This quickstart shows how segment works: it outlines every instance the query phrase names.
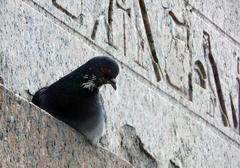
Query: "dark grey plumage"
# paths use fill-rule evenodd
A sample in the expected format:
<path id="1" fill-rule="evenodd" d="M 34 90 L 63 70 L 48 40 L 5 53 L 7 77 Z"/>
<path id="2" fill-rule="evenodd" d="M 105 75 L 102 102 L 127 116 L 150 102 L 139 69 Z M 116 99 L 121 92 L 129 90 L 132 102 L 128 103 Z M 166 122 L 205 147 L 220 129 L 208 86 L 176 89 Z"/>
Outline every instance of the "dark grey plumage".
<path id="1" fill-rule="evenodd" d="M 105 116 L 102 103 L 100 97 L 99 91 L 99 87 L 105 84 L 111 84 L 115 90 L 116 86 L 115 79 L 119 72 L 119 68 L 116 62 L 112 59 L 108 57 L 102 56 L 100 57 L 95 57 L 89 60 L 89 61 L 72 72 L 51 85 L 43 88 L 37 91 L 33 97 L 32 102 L 36 105 L 45 110 L 57 118 L 65 122 L 85 135 L 93 144 L 97 143 L 103 132 Z"/>

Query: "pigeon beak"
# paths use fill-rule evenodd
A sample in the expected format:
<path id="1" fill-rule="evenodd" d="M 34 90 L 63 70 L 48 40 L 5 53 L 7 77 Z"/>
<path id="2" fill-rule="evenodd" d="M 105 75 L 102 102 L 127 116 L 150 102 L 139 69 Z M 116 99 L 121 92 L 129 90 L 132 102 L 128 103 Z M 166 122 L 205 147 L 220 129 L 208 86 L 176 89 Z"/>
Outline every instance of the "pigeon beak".
<path id="1" fill-rule="evenodd" d="M 110 81 L 109 79 L 107 83 L 110 84 L 111 84 L 111 85 L 114 89 L 115 91 L 117 89 L 116 84 L 116 80 L 114 79 L 110 79 Z"/>

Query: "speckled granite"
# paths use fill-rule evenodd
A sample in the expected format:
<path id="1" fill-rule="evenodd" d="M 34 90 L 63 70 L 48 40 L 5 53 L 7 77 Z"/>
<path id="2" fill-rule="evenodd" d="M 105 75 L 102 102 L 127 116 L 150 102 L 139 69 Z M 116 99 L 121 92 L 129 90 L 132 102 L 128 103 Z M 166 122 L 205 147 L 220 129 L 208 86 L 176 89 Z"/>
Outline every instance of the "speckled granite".
<path id="1" fill-rule="evenodd" d="M 32 94 L 40 88 L 50 84 L 81 65 L 93 56 L 102 55 L 108 55 L 117 61 L 121 68 L 117 81 L 118 88 L 116 91 L 105 85 L 100 91 L 104 99 L 104 103 L 107 113 L 107 124 L 101 144 L 110 151 L 127 160 L 136 167 L 187 168 L 236 168 L 240 167 L 240 39 L 239 33 L 240 1 L 228 0 L 138 0 L 134 1 L 128 0 L 6 0 L 0 0 L 0 82 L 9 89 L 25 98 L 29 97 L 28 90 Z M 46 116 L 44 112 L 37 110 L 39 115 L 29 127 L 34 130 L 51 121 L 57 121 L 50 125 L 55 137 L 62 136 L 62 128 L 72 133 L 60 142 L 72 145 L 69 137 L 76 136 L 74 131 L 62 123 Z M 56 159 L 60 156 L 59 152 L 63 147 L 52 148 L 54 142 L 51 138 L 46 143 Z M 26 150 L 40 149 L 27 146 L 14 150 L 15 153 L 20 153 Z M 11 115 L 4 115 L 8 124 L 14 123 L 16 117 L 11 118 Z M 27 130 L 12 129 L 8 133 L 14 135 Z M 49 137 L 49 128 L 41 133 Z M 23 127 L 26 120 L 20 119 L 19 125 Z M 5 120 L 1 126 L 4 130 L 12 127 L 6 127 Z M 25 162 L 31 159 L 22 157 L 19 162 Z M 93 150 L 91 146 L 86 145 L 85 151 Z M 25 117 L 31 118 L 33 114 L 29 111 Z M 11 154 L 11 150 L 0 153 L 4 155 Z M 46 158 L 46 163 L 52 163 L 52 159 Z M 47 149 L 40 151 L 39 155 L 46 153 Z M 41 119 L 47 122 L 35 122 Z M 21 143 L 28 144 L 27 140 Z M 15 157 L 14 153 L 8 156 Z M 5 108 L 11 110 L 11 106 Z M 4 163 L 8 159 L 2 159 Z M 0 137 L 5 137 L 2 133 Z"/>
<path id="2" fill-rule="evenodd" d="M 90 145 L 81 134 L 72 129 L 68 126 L 49 115 L 32 104 L 15 95 L 0 85 L 0 161 L 0 168 L 27 167 L 37 167 L 41 168 L 48 167 L 64 168 L 68 167 L 77 168 L 75 167 L 100 168 L 114 168 L 116 167 L 131 168 L 132 166 L 112 153 L 100 147 L 95 147 Z"/>

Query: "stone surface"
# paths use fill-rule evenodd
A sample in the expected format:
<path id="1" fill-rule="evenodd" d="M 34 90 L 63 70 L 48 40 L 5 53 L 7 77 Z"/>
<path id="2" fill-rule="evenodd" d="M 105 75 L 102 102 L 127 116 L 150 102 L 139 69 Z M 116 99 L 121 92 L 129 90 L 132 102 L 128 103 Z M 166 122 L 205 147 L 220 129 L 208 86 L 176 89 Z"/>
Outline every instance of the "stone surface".
<path id="1" fill-rule="evenodd" d="M 69 1 L 63 0 L 52 0 L 53 5 L 57 7 L 60 10 L 74 19 L 78 18 L 80 15 L 82 11 L 81 12 L 82 6 L 82 1 L 68 0 Z"/>
<path id="2" fill-rule="evenodd" d="M 0 124 L 0 158 L 1 160 L 0 167 L 4 168 L 9 167 L 88 167 L 93 167 L 107 168 L 118 167 L 131 168 L 132 166 L 127 162 L 118 157 L 104 148 L 91 146 L 88 141 L 79 133 L 63 123 L 54 118 L 44 111 L 9 91 L 0 84 Z"/>
<path id="3" fill-rule="evenodd" d="M 38 89 L 55 81 L 79 66 L 92 57 L 98 55 L 108 55 L 116 60 L 122 68 L 117 83 L 119 89 L 115 92 L 108 86 L 101 88 L 108 117 L 106 128 L 101 144 L 110 151 L 124 158 L 137 167 L 219 167 L 240 167 L 239 153 L 240 149 L 240 64 L 239 11 L 240 2 L 224 0 L 219 1 L 213 0 L 206 2 L 194 0 L 139 0 L 135 1 L 125 0 L 107 0 L 101 1 L 73 0 L 69 1 L 61 0 L 0 0 L 0 35 L 0 78 L 6 87 L 25 98 L 29 97 L 28 91 L 33 94 Z M 53 130 L 65 124 L 56 121 L 56 125 L 50 125 Z M 36 116 L 45 118 L 49 116 L 42 112 L 38 112 Z M 62 135 L 61 130 L 56 130 L 55 135 Z M 11 115 L 5 115 L 8 120 L 12 121 Z M 42 123 L 49 124 L 49 118 Z M 13 135 L 15 130 L 10 130 Z M 28 111 L 32 111 L 27 106 Z M 23 123 L 27 122 L 23 119 Z M 38 127 L 37 123 L 34 127 Z"/>
<path id="4" fill-rule="evenodd" d="M 121 143 L 120 155 L 127 159 L 133 166 L 137 167 L 156 168 L 158 167 L 158 165 L 157 161 L 148 151 L 144 149 L 144 146 L 140 138 L 136 135 L 136 131 L 133 126 L 132 128 L 130 125 L 124 125 L 121 129 L 120 135 L 121 137 L 120 145 Z"/>
<path id="5" fill-rule="evenodd" d="M 204 21 L 209 23 L 215 25 L 215 28 L 221 31 L 222 35 L 223 36 L 227 36 L 239 45 L 240 37 L 239 33 L 238 32 L 240 24 L 240 12 L 239 14 L 240 3 L 235 0 L 213 0 L 205 1 L 199 0 L 201 1 L 193 0 L 186 0 L 190 5 L 194 7 L 193 13 L 194 12 L 195 13 L 204 19 Z"/>

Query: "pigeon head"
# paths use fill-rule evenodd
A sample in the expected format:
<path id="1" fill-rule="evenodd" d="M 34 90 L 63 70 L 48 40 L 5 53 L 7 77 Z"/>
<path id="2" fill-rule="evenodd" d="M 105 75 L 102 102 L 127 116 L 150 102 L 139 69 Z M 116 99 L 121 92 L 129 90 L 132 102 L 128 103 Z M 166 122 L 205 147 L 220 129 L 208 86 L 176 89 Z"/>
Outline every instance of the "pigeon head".
<path id="1" fill-rule="evenodd" d="M 115 80 L 119 72 L 119 68 L 117 63 L 112 59 L 108 57 L 104 56 L 98 56 L 100 57 L 95 57 L 89 60 L 85 65 L 87 68 L 87 74 L 83 77 L 85 78 L 87 82 L 83 83 L 83 87 L 87 88 L 91 90 L 92 86 L 100 87 L 101 86 L 105 84 L 110 84 L 116 91 L 116 80 Z"/>

